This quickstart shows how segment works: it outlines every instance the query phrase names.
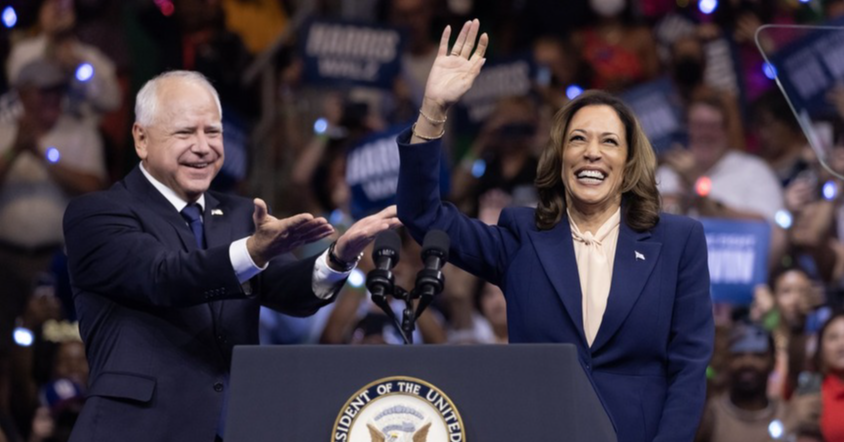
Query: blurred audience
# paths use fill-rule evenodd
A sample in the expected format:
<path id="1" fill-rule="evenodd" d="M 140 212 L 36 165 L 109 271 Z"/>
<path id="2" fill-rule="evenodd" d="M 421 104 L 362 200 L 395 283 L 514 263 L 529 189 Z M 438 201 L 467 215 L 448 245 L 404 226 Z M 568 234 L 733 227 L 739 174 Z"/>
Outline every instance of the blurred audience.
<path id="1" fill-rule="evenodd" d="M 528 206 L 535 205 L 538 197 L 535 192 L 533 184 L 535 179 L 538 162 L 536 158 L 538 134 L 537 129 L 539 114 L 535 103 L 528 97 L 513 97 L 499 102 L 492 114 L 485 123 L 478 136 L 453 173 L 453 188 L 451 199 L 465 212 L 474 214 L 478 213 L 480 199 L 489 192 L 498 191 L 514 205 Z"/>
<path id="2" fill-rule="evenodd" d="M 822 404 L 820 422 L 820 428 L 824 438 L 828 442 L 839 442 L 844 441 L 844 414 L 844 313 L 840 312 L 832 316 L 821 329 L 819 333 L 819 343 L 817 357 L 817 365 L 823 377 L 821 390 Z"/>
<path id="3" fill-rule="evenodd" d="M 694 98 L 687 109 L 689 141 L 688 146 L 670 151 L 664 157 L 665 164 L 657 172 L 658 186 L 667 208 L 672 208 L 677 212 L 716 218 L 774 220 L 777 211 L 783 208 L 782 189 L 770 168 L 758 157 L 734 149 L 729 145 L 727 113 L 719 99 L 712 97 Z"/>
<path id="4" fill-rule="evenodd" d="M 74 196 L 102 188 L 106 180 L 103 148 L 98 133 L 91 127 L 65 111 L 62 105 L 69 79 L 67 73 L 55 62 L 45 59 L 36 59 L 20 69 L 15 80 L 15 89 L 24 113 L 16 120 L 0 122 L 0 285 L 4 286 L 0 309 L 0 348 L 9 346 L 15 320 L 23 311 L 38 274 L 47 270 L 54 254 L 61 251 L 63 241 L 61 224 L 64 210 L 70 199 Z"/>
<path id="5" fill-rule="evenodd" d="M 671 84 L 665 96 L 681 117 L 674 146 L 661 154 L 658 181 L 666 212 L 770 225 L 768 284 L 757 285 L 751 305 L 717 303 L 718 339 L 709 374 L 709 400 L 698 440 L 743 440 L 843 441 L 844 315 L 831 313 L 844 305 L 844 85 L 831 90 L 827 98 L 837 114 L 815 126 L 820 145 L 810 145 L 782 92 L 765 73 L 754 35 L 761 23 L 818 24 L 844 16 L 844 0 L 794 1 L 723 0 L 705 13 L 705 2 L 661 0 L 530 0 L 380 0 L 301 2 L 273 0 L 41 0 L 16 3 L 19 23 L 0 35 L 0 54 L 6 67 L 0 76 L 0 285 L 0 442 L 64 441 L 89 385 L 83 346 L 73 325 L 62 260 L 61 217 L 68 198 L 107 186 L 106 161 L 112 177 L 135 165 L 129 140 L 120 140 L 130 123 L 131 90 L 164 69 L 194 69 L 208 76 L 220 92 L 227 160 L 214 189 L 238 193 L 260 187 L 277 215 L 307 212 L 328 217 L 340 233 L 356 216 L 355 188 L 347 182 L 347 158 L 364 142 L 383 139 L 416 115 L 438 41 L 435 31 L 479 15 L 492 36 L 489 58 L 495 62 L 528 59 L 530 67 L 523 77 L 501 77 L 502 91 L 514 81 L 529 82 L 530 94 L 501 97 L 488 117 L 468 124 L 458 110 L 448 117 L 445 147 L 454 163 L 444 165 L 443 176 L 452 180 L 443 196 L 488 224 L 495 224 L 503 207 L 535 204 L 536 151 L 548 142 L 548 121 L 561 105 L 584 89 L 602 87 L 626 98 L 650 85 Z M 319 82 L 304 73 L 317 61 L 302 52 L 303 26 L 312 19 L 400 29 L 405 44 L 397 53 L 396 74 L 382 85 L 356 81 Z M 334 306 L 309 319 L 291 318 L 268 310 L 261 313 L 261 342 L 267 344 L 401 344 L 396 324 L 371 302 L 361 281 L 373 265 L 368 253 Z M 427 344 L 507 343 L 506 301 L 498 288 L 447 265 L 445 289 L 419 320 L 413 342 Z M 421 264 L 419 245 L 404 237 L 401 261 L 394 271 L 399 286 L 412 289 Z M 792 41 L 789 36 L 766 32 L 759 42 L 769 53 Z M 404 301 L 391 299 L 393 313 L 401 317 Z M 324 244 L 300 250 L 301 256 L 313 253 Z"/>
<path id="6" fill-rule="evenodd" d="M 753 325 L 738 325 L 734 330 L 729 342 L 727 369 L 728 388 L 724 394 L 712 397 L 707 402 L 703 418 L 695 441 L 739 442 L 762 441 L 785 438 L 794 433 L 797 426 L 797 414 L 790 411 L 788 403 L 767 397 L 767 379 L 774 367 L 775 350 L 771 336 L 761 328 Z"/>
<path id="7" fill-rule="evenodd" d="M 591 67 L 590 87 L 615 92 L 621 92 L 636 84 L 655 79 L 659 72 L 659 63 L 655 41 L 649 28 L 636 22 L 634 16 L 635 2 L 628 0 L 590 0 L 589 4 L 597 19 L 595 25 L 576 32 L 573 37 L 574 45 L 581 50 L 581 56 L 587 65 Z"/>
<path id="8" fill-rule="evenodd" d="M 97 48 L 79 41 L 74 32 L 76 18 L 73 0 L 44 0 L 41 5 L 38 17 L 39 34 L 23 39 L 14 44 L 6 64 L 8 77 L 11 83 L 15 84 L 24 67 L 37 59 L 46 59 L 56 64 L 64 73 L 68 80 L 68 110 L 94 122 L 98 122 L 100 114 L 117 109 L 121 103 L 121 91 L 117 81 L 114 63 Z"/>

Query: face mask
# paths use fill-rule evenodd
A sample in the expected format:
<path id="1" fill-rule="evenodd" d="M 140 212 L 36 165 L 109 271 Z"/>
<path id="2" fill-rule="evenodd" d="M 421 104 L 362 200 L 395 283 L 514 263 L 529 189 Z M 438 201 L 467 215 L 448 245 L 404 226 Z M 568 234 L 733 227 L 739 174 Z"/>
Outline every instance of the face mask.
<path id="1" fill-rule="evenodd" d="M 624 9 L 626 5 L 626 0 L 590 0 L 590 6 L 597 14 L 603 17 L 613 17 L 619 15 Z"/>
<path id="2" fill-rule="evenodd" d="M 674 75 L 675 79 L 680 85 L 687 86 L 693 86 L 699 84 L 703 78 L 703 63 L 692 57 L 684 57 L 677 60 L 674 65 Z"/>

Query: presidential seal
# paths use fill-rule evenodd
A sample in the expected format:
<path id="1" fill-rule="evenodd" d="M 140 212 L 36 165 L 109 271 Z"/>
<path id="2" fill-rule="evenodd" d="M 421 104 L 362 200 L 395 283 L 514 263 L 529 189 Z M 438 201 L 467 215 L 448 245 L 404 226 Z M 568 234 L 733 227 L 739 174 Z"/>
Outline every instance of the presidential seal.
<path id="1" fill-rule="evenodd" d="M 416 378 L 401 376 L 379 379 L 364 387 L 349 399 L 339 413 L 332 432 L 331 442 L 466 442 L 466 436 L 462 420 L 452 401 L 441 391 L 431 384 Z"/>

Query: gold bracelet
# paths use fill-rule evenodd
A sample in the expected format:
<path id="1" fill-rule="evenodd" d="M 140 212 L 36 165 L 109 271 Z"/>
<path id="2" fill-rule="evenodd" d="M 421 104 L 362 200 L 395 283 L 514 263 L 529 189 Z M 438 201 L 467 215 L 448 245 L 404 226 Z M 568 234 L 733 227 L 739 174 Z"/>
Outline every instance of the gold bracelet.
<path id="1" fill-rule="evenodd" d="M 444 127 L 443 129 L 438 135 L 431 137 L 422 135 L 416 132 L 416 124 L 415 122 L 412 126 L 412 134 L 417 137 L 424 140 L 429 141 L 436 140 L 442 138 L 445 132 Z"/>
<path id="2" fill-rule="evenodd" d="M 434 125 L 439 124 L 444 124 L 447 120 L 447 115 L 441 120 L 437 120 L 433 119 L 425 114 L 420 107 L 419 112 L 419 114 L 429 122 Z"/>

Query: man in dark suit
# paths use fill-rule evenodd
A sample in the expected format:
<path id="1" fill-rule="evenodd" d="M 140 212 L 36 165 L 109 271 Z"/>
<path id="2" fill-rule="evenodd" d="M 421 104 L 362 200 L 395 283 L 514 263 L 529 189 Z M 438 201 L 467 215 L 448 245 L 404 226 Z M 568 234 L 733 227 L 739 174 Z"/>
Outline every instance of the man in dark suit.
<path id="1" fill-rule="evenodd" d="M 325 219 L 303 214 L 281 220 L 269 215 L 264 202 L 207 191 L 223 162 L 221 110 L 215 89 L 199 74 L 177 70 L 152 79 L 138 94 L 133 136 L 141 164 L 109 190 L 78 198 L 67 208 L 64 225 L 74 297 L 90 367 L 91 384 L 88 399 L 75 428 L 71 441 L 214 441 L 223 435 L 230 363 L 233 345 L 258 343 L 258 315 L 261 304 L 294 315 L 309 315 L 331 300 L 368 243 L 379 232 L 398 224 L 393 207 L 356 223 L 322 255 L 298 261 L 288 255 L 295 247 L 330 235 L 334 231 Z"/>

